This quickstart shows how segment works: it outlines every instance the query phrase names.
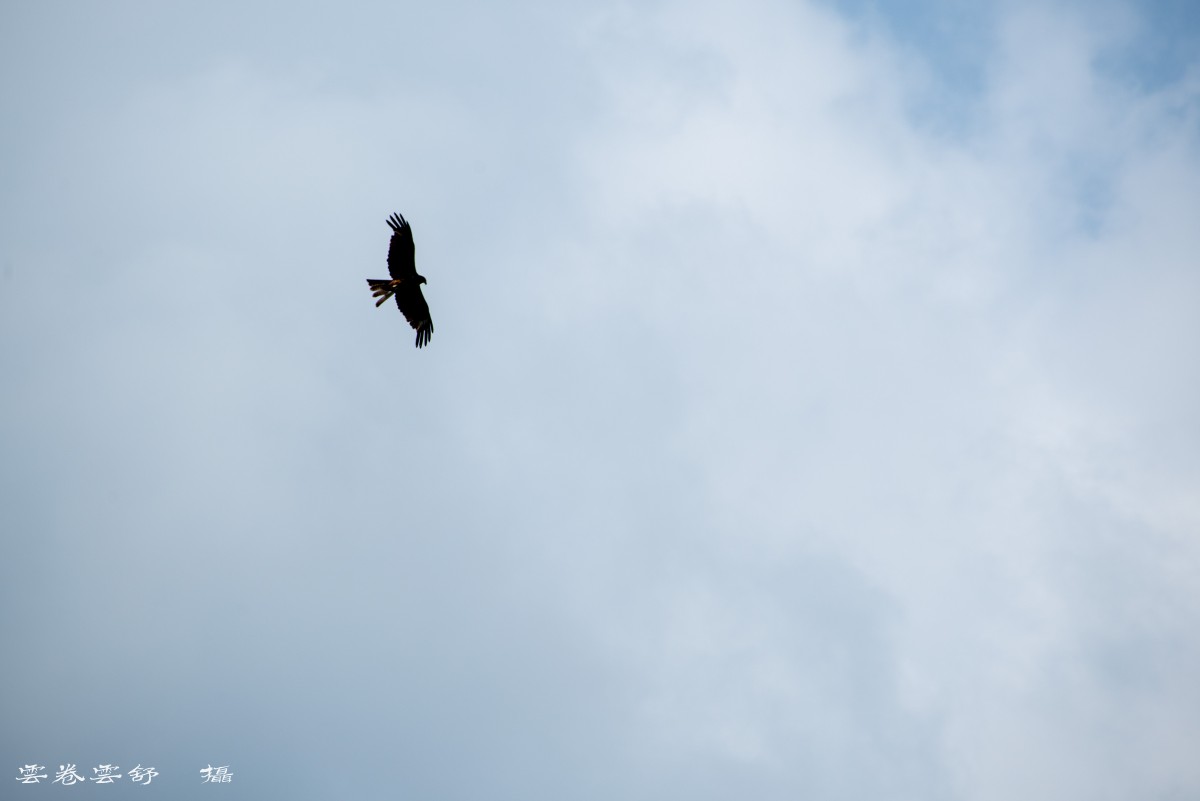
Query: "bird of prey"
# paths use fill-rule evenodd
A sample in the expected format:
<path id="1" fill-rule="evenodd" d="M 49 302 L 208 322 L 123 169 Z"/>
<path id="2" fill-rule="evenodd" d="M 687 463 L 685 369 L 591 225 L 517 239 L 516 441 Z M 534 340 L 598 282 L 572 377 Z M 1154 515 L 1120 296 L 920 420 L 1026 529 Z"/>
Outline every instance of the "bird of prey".
<path id="1" fill-rule="evenodd" d="M 375 305 L 379 306 L 394 296 L 398 307 L 416 333 L 416 347 L 420 348 L 429 343 L 433 330 L 429 308 L 419 286 L 426 283 L 426 278 L 416 273 L 414 256 L 415 248 L 411 227 L 401 215 L 393 213 L 387 221 L 393 232 L 390 242 L 387 261 L 391 280 L 366 279 L 375 296 L 379 298 Z"/>

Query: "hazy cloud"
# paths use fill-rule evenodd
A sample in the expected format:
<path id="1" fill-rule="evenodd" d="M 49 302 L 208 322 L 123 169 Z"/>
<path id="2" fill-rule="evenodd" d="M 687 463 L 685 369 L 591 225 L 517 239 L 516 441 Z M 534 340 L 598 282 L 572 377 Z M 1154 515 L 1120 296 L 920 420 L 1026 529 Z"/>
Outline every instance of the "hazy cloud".
<path id="1" fill-rule="evenodd" d="M 130 4 L 99 12 L 5 11 L 3 99 L 18 120 L 0 134 L 11 158 L 0 197 L 0 368 L 9 379 L 2 403 L 5 675 L 1 748 L 11 766 L 155 762 L 174 798 L 200 792 L 198 768 L 230 763 L 244 797 L 402 794 L 445 797 L 1082 798 L 1180 798 L 1196 792 L 1200 494 L 1199 342 L 1200 78 L 1194 58 L 1144 59 L 1147 44 L 1181 42 L 1194 19 L 1137 5 L 993 4 L 967 15 L 932 0 L 906 22 L 865 4 L 589 4 L 490 11 L 476 7 L 170 11 Z M 383 275 L 389 211 L 411 219 L 437 334 L 419 354 L 398 314 L 371 308 L 363 279 Z"/>

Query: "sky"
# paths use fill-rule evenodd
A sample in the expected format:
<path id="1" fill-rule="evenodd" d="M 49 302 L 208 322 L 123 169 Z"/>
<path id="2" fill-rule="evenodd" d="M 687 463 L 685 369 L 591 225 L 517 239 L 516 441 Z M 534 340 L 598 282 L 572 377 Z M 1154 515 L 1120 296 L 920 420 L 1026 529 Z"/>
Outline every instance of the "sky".
<path id="1" fill-rule="evenodd" d="M 1200 11 L 1193 2 L 753 0 L 742 2 L 151 3 L 115 1 L 0 5 L 0 538 L 0 751 L 6 799 L 60 797 L 59 766 L 76 765 L 80 798 L 771 799 L 971 801 L 1183 801 L 1200 789 L 1200 189 Z M 410 220 L 436 332 L 425 350 L 393 307 L 375 308 L 364 279 L 384 277 L 390 212 Z M 92 782 L 102 764 L 123 775 L 109 787 Z M 39 784 L 19 783 L 24 765 L 44 766 Z M 206 768 L 227 768 L 229 783 L 205 785 Z"/>

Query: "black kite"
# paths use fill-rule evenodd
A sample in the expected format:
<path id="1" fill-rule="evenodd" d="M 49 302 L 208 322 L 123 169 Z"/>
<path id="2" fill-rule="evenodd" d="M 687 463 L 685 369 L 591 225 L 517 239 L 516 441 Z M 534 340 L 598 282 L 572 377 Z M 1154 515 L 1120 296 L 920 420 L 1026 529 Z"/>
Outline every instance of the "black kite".
<path id="1" fill-rule="evenodd" d="M 375 297 L 379 298 L 376 308 L 394 295 L 398 307 L 408 322 L 416 331 L 416 347 L 420 348 L 429 343 L 433 330 L 429 308 L 419 286 L 426 283 L 426 279 L 417 273 L 415 267 L 415 247 L 411 228 L 405 219 L 397 214 L 392 214 L 387 221 L 393 231 L 388 252 L 388 267 L 392 280 L 366 279 Z"/>

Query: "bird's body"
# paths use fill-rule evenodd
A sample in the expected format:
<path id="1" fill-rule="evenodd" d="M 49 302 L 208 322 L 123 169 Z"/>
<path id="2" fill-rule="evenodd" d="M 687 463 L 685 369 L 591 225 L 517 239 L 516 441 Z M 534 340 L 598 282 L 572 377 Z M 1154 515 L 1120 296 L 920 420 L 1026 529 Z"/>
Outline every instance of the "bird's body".
<path id="1" fill-rule="evenodd" d="M 415 267 L 415 248 L 411 227 L 401 215 L 393 214 L 386 220 L 393 231 L 388 252 L 388 264 L 391 280 L 377 279 L 366 279 L 375 297 L 379 298 L 376 308 L 394 296 L 398 307 L 409 323 L 416 331 L 416 347 L 420 348 L 429 343 L 433 330 L 430 312 L 419 285 L 426 283 L 426 279 L 417 273 Z"/>

